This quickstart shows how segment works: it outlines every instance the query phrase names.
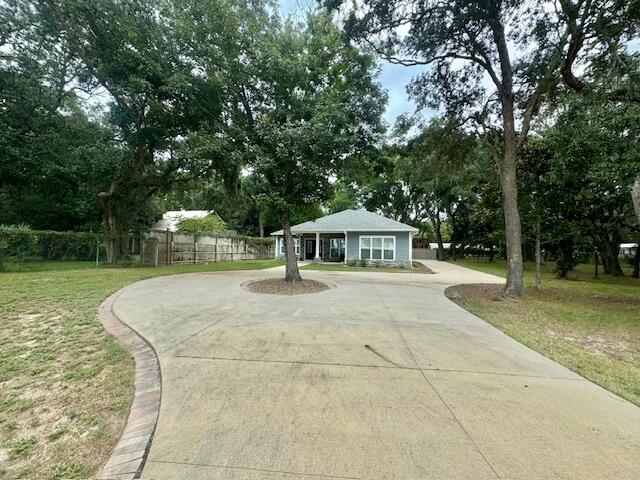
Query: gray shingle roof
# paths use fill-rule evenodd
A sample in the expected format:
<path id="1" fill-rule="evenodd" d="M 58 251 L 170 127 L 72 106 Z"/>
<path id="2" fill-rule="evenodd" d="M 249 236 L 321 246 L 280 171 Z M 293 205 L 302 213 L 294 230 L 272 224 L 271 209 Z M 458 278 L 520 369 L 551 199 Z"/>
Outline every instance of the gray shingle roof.
<path id="1" fill-rule="evenodd" d="M 365 210 L 345 210 L 340 212 L 322 217 L 315 220 L 302 223 L 291 227 L 293 234 L 305 233 L 347 231 L 419 231 L 414 227 L 410 226 Z M 273 235 L 283 235 L 283 231 L 279 230 L 270 234 Z"/>

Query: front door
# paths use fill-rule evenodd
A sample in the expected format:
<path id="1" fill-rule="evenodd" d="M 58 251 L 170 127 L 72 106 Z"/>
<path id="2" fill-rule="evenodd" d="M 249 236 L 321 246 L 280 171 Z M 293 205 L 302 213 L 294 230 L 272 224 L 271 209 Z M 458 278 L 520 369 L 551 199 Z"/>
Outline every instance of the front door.
<path id="1" fill-rule="evenodd" d="M 315 256 L 315 239 L 306 239 L 305 242 L 305 260 L 313 260 Z"/>

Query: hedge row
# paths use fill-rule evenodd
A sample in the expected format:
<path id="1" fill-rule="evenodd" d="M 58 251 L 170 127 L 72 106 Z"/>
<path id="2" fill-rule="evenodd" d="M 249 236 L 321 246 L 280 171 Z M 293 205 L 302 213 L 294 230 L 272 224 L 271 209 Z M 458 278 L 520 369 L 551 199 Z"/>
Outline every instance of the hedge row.
<path id="1" fill-rule="evenodd" d="M 10 259 L 19 260 L 37 259 L 58 260 L 95 260 L 96 248 L 101 239 L 100 235 L 91 233 L 73 232 L 43 231 L 11 227 L 1 227 L 0 232 L 0 247 L 4 247 L 2 254 Z"/>

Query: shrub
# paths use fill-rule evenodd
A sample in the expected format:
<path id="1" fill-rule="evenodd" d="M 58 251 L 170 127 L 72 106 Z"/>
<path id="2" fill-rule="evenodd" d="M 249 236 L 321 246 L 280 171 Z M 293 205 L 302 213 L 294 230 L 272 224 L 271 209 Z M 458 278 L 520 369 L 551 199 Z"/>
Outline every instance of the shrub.
<path id="1" fill-rule="evenodd" d="M 128 268 L 139 267 L 143 266 L 142 262 L 139 259 L 126 255 L 119 260 L 117 266 L 123 268 Z"/>
<path id="2" fill-rule="evenodd" d="M 259 248 L 263 246 L 270 246 L 275 244 L 275 240 L 273 238 L 261 237 L 237 237 L 241 239 L 244 239 L 247 245 L 255 248 Z"/>
<path id="3" fill-rule="evenodd" d="M 227 228 L 224 222 L 217 214 L 212 214 L 202 218 L 184 218 L 178 223 L 177 230 L 179 233 L 194 234 L 192 235 L 205 234 L 224 231 Z"/>
<path id="4" fill-rule="evenodd" d="M 90 233 L 72 232 L 40 231 L 17 227 L 0 227 L 0 244 L 7 246 L 1 251 L 8 259 L 21 260 L 36 259 L 59 260 L 91 260 L 95 258 L 96 247 L 101 239 L 100 235 Z"/>
<path id="5" fill-rule="evenodd" d="M 620 263 L 625 265 L 632 266 L 634 265 L 634 256 L 626 254 L 623 254 L 620 259 Z"/>
<path id="6" fill-rule="evenodd" d="M 556 258 L 554 272 L 558 278 L 566 278 L 569 272 L 573 270 L 578 263 L 573 256 L 560 254 Z"/>

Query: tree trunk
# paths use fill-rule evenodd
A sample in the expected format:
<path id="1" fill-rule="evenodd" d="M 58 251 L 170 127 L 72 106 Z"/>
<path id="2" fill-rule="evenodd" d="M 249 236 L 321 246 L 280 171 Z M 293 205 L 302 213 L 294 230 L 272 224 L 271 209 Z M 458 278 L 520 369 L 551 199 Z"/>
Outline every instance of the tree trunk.
<path id="1" fill-rule="evenodd" d="M 284 235 L 286 269 L 285 280 L 288 282 L 297 282 L 302 281 L 297 264 L 298 259 L 295 253 L 295 243 L 291 231 L 290 221 L 288 217 L 282 217 L 282 223 Z"/>
<path id="2" fill-rule="evenodd" d="M 105 238 L 104 242 L 106 253 L 107 263 L 113 265 L 117 264 L 119 259 L 120 254 L 119 249 L 120 245 L 118 235 L 117 223 L 110 204 L 108 198 L 100 198 L 103 210 L 103 221 L 105 228 Z"/>
<path id="3" fill-rule="evenodd" d="M 605 273 L 616 276 L 624 276 L 617 254 L 617 251 L 607 233 L 603 233 L 598 236 L 600 243 L 600 247 L 602 262 Z"/>
<path id="4" fill-rule="evenodd" d="M 640 227 L 640 175 L 638 175 L 634 183 L 631 193 L 635 212 L 638 218 L 638 224 Z M 639 236 L 635 254 L 634 259 L 632 277 L 635 278 L 640 278 L 640 236 Z"/>
<path id="5" fill-rule="evenodd" d="M 507 251 L 507 278 L 504 292 L 504 296 L 515 297 L 521 297 L 524 293 L 521 224 L 518 208 L 517 175 L 517 157 L 518 141 L 515 122 L 514 107 L 513 71 L 510 56 L 509 47 L 505 33 L 504 26 L 501 22 L 501 4 L 497 2 L 488 2 L 489 21 L 499 60 L 502 77 L 500 81 L 494 77 L 494 82 L 499 91 L 502 110 L 503 136 L 503 155 L 501 164 L 499 165 L 503 207 L 505 219 L 505 231 Z"/>
<path id="6" fill-rule="evenodd" d="M 144 168 L 145 162 L 145 153 L 144 146 L 140 145 L 137 148 L 137 156 L 135 165 L 121 173 L 116 179 L 111 182 L 109 190 L 97 193 L 98 200 L 103 210 L 103 220 L 107 237 L 105 241 L 105 246 L 107 254 L 107 260 L 109 264 L 115 264 L 119 260 L 120 252 L 120 244 L 118 236 L 118 229 L 110 201 L 121 184 L 135 172 L 140 172 Z"/>
<path id="7" fill-rule="evenodd" d="M 518 206 L 517 175 L 516 159 L 517 161 L 515 126 L 513 111 L 513 97 L 503 98 L 504 150 L 504 155 L 500 167 L 500 176 L 502 192 L 502 198 L 505 221 L 507 264 L 507 279 L 503 295 L 510 297 L 520 297 L 524 294 L 522 245 L 521 238 L 521 224 Z"/>
<path id="8" fill-rule="evenodd" d="M 636 249 L 633 262 L 633 266 L 632 277 L 635 278 L 640 278 L 640 234 L 638 237 Z"/>
<path id="9" fill-rule="evenodd" d="M 635 212 L 638 219 L 638 224 L 640 227 L 640 175 L 638 175 L 635 180 L 631 193 L 633 203 Z"/>
<path id="10" fill-rule="evenodd" d="M 541 235 L 540 228 L 540 220 L 538 219 L 536 227 L 535 250 L 535 281 L 537 289 L 541 289 L 541 243 L 540 239 Z"/>
<path id="11" fill-rule="evenodd" d="M 264 236 L 264 220 L 262 211 L 259 210 L 258 213 L 259 231 L 259 235 L 262 239 Z"/>
<path id="12" fill-rule="evenodd" d="M 441 222 L 439 216 L 439 210 L 436 210 L 436 213 L 434 214 L 428 209 L 428 215 L 434 229 L 436 240 L 438 246 L 437 251 L 437 258 L 440 262 L 446 260 L 445 250 L 444 249 L 441 231 Z"/>

